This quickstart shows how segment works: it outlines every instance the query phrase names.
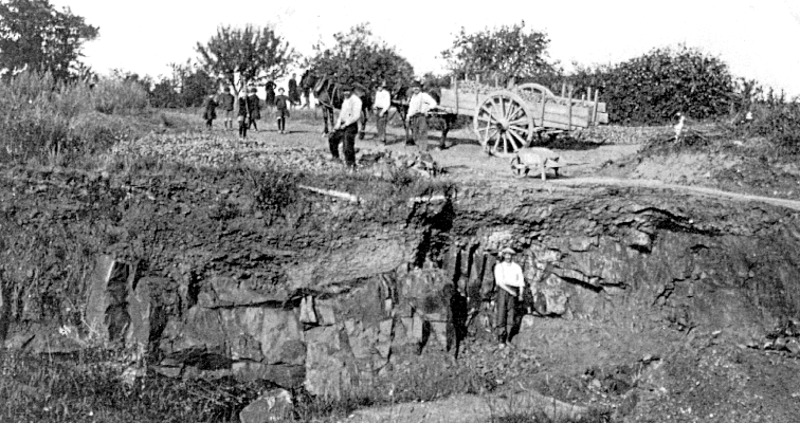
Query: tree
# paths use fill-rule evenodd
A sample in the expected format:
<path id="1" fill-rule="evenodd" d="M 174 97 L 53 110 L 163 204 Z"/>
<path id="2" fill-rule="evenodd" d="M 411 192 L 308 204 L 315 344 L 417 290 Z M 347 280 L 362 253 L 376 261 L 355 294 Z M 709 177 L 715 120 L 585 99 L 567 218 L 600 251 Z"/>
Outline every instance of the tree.
<path id="1" fill-rule="evenodd" d="M 277 79 L 285 75 L 289 66 L 296 60 L 297 55 L 287 42 L 272 29 L 268 27 L 261 29 L 248 25 L 244 29 L 232 28 L 228 26 L 219 27 L 216 34 L 204 45 L 198 43 L 196 49 L 200 57 L 200 65 L 205 72 L 224 81 L 231 86 L 237 95 L 241 88 L 252 82 L 258 82 L 264 79 Z"/>
<path id="2" fill-rule="evenodd" d="M 728 114 L 737 98 L 735 82 L 726 63 L 718 58 L 685 46 L 676 48 L 660 48 L 611 67 L 599 68 L 594 72 L 589 72 L 595 81 L 600 82 L 602 97 L 610 104 L 611 120 L 623 123 L 644 123 L 653 124 L 669 122 L 678 111 L 697 119 L 701 119 Z"/>
<path id="3" fill-rule="evenodd" d="M 525 30 L 525 22 L 490 30 L 488 29 L 468 35 L 463 27 L 450 48 L 440 53 L 460 78 L 465 74 L 498 75 L 504 79 L 512 77 L 519 78 L 529 77 L 545 72 L 551 72 L 553 66 L 547 60 L 546 52 L 550 41 L 545 33 Z"/>
<path id="4" fill-rule="evenodd" d="M 207 95 L 217 87 L 218 81 L 210 75 L 203 69 L 192 63 L 190 59 L 184 64 L 178 64 L 174 63 L 170 64 L 173 71 L 172 83 L 179 94 L 179 103 L 184 107 L 197 107 L 202 105 Z"/>
<path id="5" fill-rule="evenodd" d="M 308 64 L 314 73 L 321 75 L 331 76 L 341 83 L 358 83 L 371 90 L 377 86 L 381 80 L 386 80 L 389 85 L 397 83 L 407 83 L 413 80 L 414 72 L 410 63 L 384 42 L 373 37 L 372 33 L 367 24 L 362 23 L 353 27 L 346 33 L 337 33 L 333 35 L 335 42 L 334 47 L 328 48 L 321 44 L 314 45 L 315 54 Z"/>
<path id="6" fill-rule="evenodd" d="M 72 14 L 68 7 L 59 12 L 46 0 L 9 0 L 0 2 L 0 68 L 8 75 L 13 75 L 24 69 L 28 69 L 50 73 L 58 80 L 66 80 L 81 69 L 79 60 L 83 43 L 97 38 L 98 28 L 85 23 L 85 18 Z"/>

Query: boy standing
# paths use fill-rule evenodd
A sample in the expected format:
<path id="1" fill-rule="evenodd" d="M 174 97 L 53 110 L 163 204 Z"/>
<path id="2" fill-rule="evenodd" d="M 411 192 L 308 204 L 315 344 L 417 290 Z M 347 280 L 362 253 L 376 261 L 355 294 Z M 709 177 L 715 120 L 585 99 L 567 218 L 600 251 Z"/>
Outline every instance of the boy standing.
<path id="1" fill-rule="evenodd" d="M 218 103 L 222 110 L 223 114 L 223 118 L 224 128 L 228 129 L 232 129 L 232 122 L 234 111 L 234 102 L 235 98 L 230 92 L 230 88 L 226 86 L 223 91 L 218 97 Z"/>
<path id="2" fill-rule="evenodd" d="M 278 89 L 278 94 L 275 98 L 275 103 L 278 129 L 280 134 L 285 134 L 286 122 L 286 118 L 289 117 L 289 107 L 290 99 L 284 94 L 284 90 L 282 87 Z"/>

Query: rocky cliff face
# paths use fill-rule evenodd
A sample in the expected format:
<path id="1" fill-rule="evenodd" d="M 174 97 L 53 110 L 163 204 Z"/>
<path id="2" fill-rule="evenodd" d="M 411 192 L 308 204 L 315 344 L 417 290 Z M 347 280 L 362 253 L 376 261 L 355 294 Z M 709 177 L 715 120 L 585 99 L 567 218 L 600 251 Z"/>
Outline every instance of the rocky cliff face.
<path id="1" fill-rule="evenodd" d="M 473 187 L 457 192 L 444 202 L 354 203 L 303 192 L 278 213 L 264 212 L 254 205 L 245 177 L 212 173 L 194 178 L 112 181 L 97 175 L 32 173 L 6 176 L 2 210 L 3 284 L 0 302 L 0 334 L 10 326 L 7 346 L 40 350 L 79 347 L 93 339 L 114 342 L 150 355 L 152 367 L 169 376 L 234 375 L 243 379 L 263 378 L 285 387 L 305 386 L 312 393 L 335 396 L 391 371 L 391 363 L 432 350 L 456 350 L 467 329 L 478 336 L 491 326 L 490 303 L 496 250 L 507 244 L 515 248 L 531 289 L 526 311 L 546 325 L 522 326 L 519 341 L 533 345 L 576 321 L 629 325 L 644 336 L 697 329 L 722 330 L 745 342 L 798 315 L 800 307 L 800 232 L 797 215 L 779 208 L 732 203 L 645 190 L 591 189 L 553 193 L 519 188 Z M 77 338 L 80 343 L 52 343 L 57 338 Z M 53 331 L 56 326 L 75 328 L 74 333 Z"/>

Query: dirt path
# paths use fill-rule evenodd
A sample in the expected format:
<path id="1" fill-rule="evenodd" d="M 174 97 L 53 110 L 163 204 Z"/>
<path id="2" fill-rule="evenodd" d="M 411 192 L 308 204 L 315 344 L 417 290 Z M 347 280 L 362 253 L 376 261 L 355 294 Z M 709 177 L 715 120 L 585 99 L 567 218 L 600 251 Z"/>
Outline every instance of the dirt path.
<path id="1" fill-rule="evenodd" d="M 545 184 L 564 189 L 598 186 L 634 187 L 658 190 L 671 190 L 711 198 L 726 199 L 741 202 L 756 202 L 800 210 L 800 201 L 732 192 L 701 186 L 669 183 L 655 179 L 635 179 L 591 176 L 602 164 L 632 155 L 641 149 L 642 144 L 616 144 L 606 143 L 595 148 L 585 148 L 581 150 L 557 150 L 571 165 L 563 168 L 563 177 L 549 179 L 543 183 L 536 175 L 520 180 L 511 174 L 508 158 L 487 156 L 467 128 L 450 133 L 449 141 L 456 143 L 443 150 L 434 150 L 430 153 L 436 161 L 447 170 L 452 178 L 461 182 L 478 181 L 489 181 L 499 184 L 527 184 L 536 185 Z M 272 122 L 261 122 L 262 131 L 249 133 L 249 140 L 275 148 L 275 144 L 289 147 L 303 145 L 328 153 L 327 139 L 321 136 L 321 127 L 312 120 L 314 115 L 308 115 L 289 123 L 289 134 L 278 134 Z M 403 143 L 403 128 L 389 128 L 390 140 L 388 146 L 376 141 L 371 123 L 364 140 L 357 140 L 356 147 L 363 152 L 385 150 L 405 154 L 413 154 L 419 151 L 416 146 L 409 146 Z M 438 145 L 440 135 L 438 131 L 430 131 L 430 145 Z"/>

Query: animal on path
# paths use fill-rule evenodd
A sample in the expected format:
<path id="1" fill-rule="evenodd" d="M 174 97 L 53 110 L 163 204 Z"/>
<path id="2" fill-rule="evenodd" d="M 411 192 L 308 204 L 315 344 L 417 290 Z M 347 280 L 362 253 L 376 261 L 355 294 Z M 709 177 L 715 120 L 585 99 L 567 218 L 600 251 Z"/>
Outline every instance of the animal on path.
<path id="1" fill-rule="evenodd" d="M 541 147 L 532 147 L 519 150 L 510 162 L 512 170 L 517 176 L 522 177 L 527 176 L 528 172 L 532 170 L 540 172 L 542 181 L 546 180 L 546 170 L 550 168 L 554 169 L 555 175 L 558 178 L 558 168 L 564 165 L 559 154 L 549 149 Z"/>

